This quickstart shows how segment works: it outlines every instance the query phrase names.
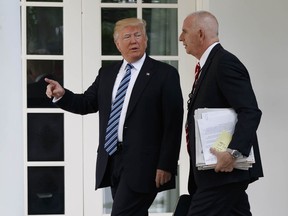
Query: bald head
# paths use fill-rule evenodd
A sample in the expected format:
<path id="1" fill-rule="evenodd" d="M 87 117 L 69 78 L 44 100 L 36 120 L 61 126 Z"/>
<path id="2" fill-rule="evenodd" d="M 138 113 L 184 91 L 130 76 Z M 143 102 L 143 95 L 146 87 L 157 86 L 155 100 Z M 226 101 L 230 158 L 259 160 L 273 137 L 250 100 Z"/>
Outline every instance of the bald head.
<path id="1" fill-rule="evenodd" d="M 198 11 L 191 14 L 187 17 L 188 19 L 190 18 L 195 21 L 192 24 L 191 22 L 192 26 L 193 26 L 198 29 L 202 29 L 205 33 L 207 38 L 207 40 L 213 40 L 213 44 L 215 41 L 216 40 L 218 40 L 218 26 L 219 28 L 218 22 L 215 16 L 209 12 L 205 11 Z"/>
<path id="2" fill-rule="evenodd" d="M 179 38 L 180 41 L 182 41 L 186 49 L 186 52 L 194 56 L 198 59 L 200 59 L 202 55 L 209 46 L 215 42 L 219 42 L 218 33 L 218 22 L 215 16 L 209 12 L 205 11 L 197 11 L 187 16 L 183 23 L 182 33 Z"/>

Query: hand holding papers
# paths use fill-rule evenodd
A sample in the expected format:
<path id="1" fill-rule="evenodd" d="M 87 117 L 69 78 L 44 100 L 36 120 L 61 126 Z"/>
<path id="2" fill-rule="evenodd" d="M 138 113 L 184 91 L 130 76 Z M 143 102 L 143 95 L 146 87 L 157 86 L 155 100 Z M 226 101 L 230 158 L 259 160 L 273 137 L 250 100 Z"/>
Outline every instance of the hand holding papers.
<path id="1" fill-rule="evenodd" d="M 216 157 L 210 152 L 210 147 L 214 148 L 219 151 L 226 151 L 227 148 L 232 138 L 234 131 L 235 125 L 237 121 L 237 115 L 233 109 L 209 109 L 205 108 L 195 110 L 195 127 L 196 149 L 196 165 L 199 170 L 208 169 L 214 168 L 217 161 Z M 248 157 L 241 156 L 243 157 L 237 159 L 235 163 L 235 168 L 242 169 L 248 169 L 254 162 L 253 149 Z"/>

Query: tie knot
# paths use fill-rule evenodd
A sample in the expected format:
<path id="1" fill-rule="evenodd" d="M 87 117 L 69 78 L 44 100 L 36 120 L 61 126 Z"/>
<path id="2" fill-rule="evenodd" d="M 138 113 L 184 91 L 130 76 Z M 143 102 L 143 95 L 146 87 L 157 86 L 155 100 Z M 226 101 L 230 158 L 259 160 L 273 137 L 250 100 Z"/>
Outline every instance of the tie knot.
<path id="1" fill-rule="evenodd" d="M 126 65 L 126 70 L 131 70 L 133 67 L 133 65 L 129 63 Z"/>

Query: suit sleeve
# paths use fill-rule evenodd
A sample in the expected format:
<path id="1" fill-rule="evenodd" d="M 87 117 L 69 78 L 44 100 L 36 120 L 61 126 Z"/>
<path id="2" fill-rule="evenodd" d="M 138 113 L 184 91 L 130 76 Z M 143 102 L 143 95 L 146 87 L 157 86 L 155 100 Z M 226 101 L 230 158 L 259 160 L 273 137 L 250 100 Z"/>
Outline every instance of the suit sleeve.
<path id="1" fill-rule="evenodd" d="M 170 171 L 172 174 L 176 174 L 181 143 L 183 116 L 183 103 L 182 92 L 181 92 L 179 75 L 176 69 L 169 72 L 169 74 L 166 79 L 162 92 L 162 109 L 163 129 L 163 133 L 160 156 L 158 164 L 158 168 L 166 171 Z"/>
<path id="2" fill-rule="evenodd" d="M 99 76 L 98 76 L 89 88 L 82 94 L 77 94 L 67 89 L 65 89 L 65 93 L 63 97 L 58 101 L 56 105 L 65 110 L 73 113 L 78 114 L 84 115 L 89 113 L 93 113 L 98 111 L 98 88 Z"/>
<path id="3" fill-rule="evenodd" d="M 219 87 L 221 91 L 231 107 L 236 111 L 238 119 L 232 139 L 229 145 L 229 148 L 238 150 L 244 155 L 248 156 L 252 145 L 252 141 L 256 135 L 256 131 L 260 122 L 261 114 L 262 114 L 258 106 L 255 95 L 253 90 L 248 72 L 244 65 L 234 56 L 231 54 L 225 54 L 220 60 L 219 67 L 217 70 L 219 73 L 217 77 L 218 79 Z"/>

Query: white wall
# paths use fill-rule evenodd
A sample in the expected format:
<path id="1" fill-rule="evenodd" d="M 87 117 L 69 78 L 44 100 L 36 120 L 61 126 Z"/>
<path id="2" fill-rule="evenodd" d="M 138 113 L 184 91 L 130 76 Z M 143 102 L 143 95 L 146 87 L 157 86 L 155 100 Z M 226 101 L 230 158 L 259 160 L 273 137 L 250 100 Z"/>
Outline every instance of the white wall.
<path id="1" fill-rule="evenodd" d="M 288 23 L 288 0 L 209 0 L 209 10 L 216 15 L 220 24 L 220 39 L 223 46 L 238 56 L 249 70 L 256 95 L 258 99 L 259 106 L 263 113 L 262 120 L 258 130 L 259 142 L 261 150 L 265 177 L 250 186 L 249 191 L 252 212 L 254 216 L 286 216 L 288 211 L 288 172 L 286 166 L 288 163 L 288 140 L 287 142 L 288 128 L 287 124 L 288 119 L 286 111 L 288 111 L 288 73 L 287 69 L 288 53 Z"/>
<path id="2" fill-rule="evenodd" d="M 20 13 L 19 0 L 0 0 L 0 90 L 1 94 L 0 117 L 0 215 L 11 216 L 22 216 L 24 211 L 23 194 L 24 187 L 23 182 L 24 177 L 23 170 L 23 155 L 22 132 L 22 104 L 21 71 L 20 46 Z"/>

